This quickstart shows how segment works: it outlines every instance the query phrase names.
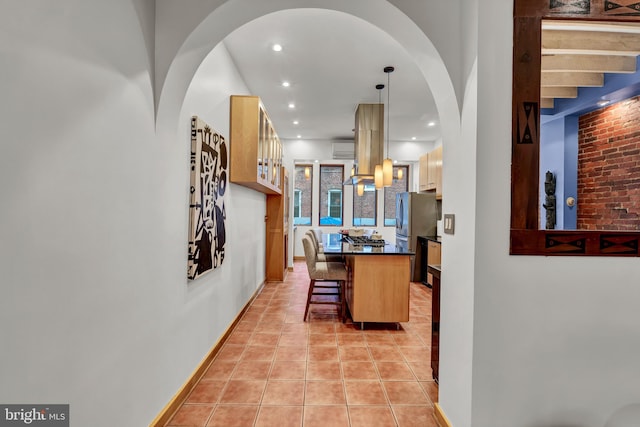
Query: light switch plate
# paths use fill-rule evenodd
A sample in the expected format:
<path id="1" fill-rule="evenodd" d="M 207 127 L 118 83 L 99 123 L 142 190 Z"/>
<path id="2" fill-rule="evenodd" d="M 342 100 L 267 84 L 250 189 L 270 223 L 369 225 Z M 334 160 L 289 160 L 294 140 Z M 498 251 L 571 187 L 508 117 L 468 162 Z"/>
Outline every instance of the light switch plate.
<path id="1" fill-rule="evenodd" d="M 455 226 L 455 215 L 453 214 L 444 214 L 444 218 L 443 223 L 444 233 L 449 234 L 454 234 Z"/>

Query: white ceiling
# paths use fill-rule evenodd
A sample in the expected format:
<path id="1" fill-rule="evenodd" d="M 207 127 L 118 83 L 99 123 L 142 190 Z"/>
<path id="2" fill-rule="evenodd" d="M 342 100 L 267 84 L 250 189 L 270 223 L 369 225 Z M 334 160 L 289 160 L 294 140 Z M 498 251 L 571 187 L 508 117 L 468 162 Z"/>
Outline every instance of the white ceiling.
<path id="1" fill-rule="evenodd" d="M 260 97 L 281 139 L 295 139 L 300 135 L 302 139 L 352 139 L 356 108 L 359 103 L 377 103 L 380 97 L 386 106 L 388 94 L 390 98 L 389 136 L 391 141 L 434 141 L 440 137 L 440 125 L 434 102 L 426 81 L 412 59 L 396 41 L 376 27 L 356 17 L 339 12 L 317 9 L 296 9 L 266 15 L 247 24 L 230 34 L 224 43 L 251 93 Z M 283 45 L 283 51 L 274 52 L 271 46 L 276 43 Z M 390 64 L 396 70 L 388 75 L 382 70 Z M 380 82 L 386 85 L 381 92 L 374 87 Z M 290 87 L 281 86 L 284 80 L 290 82 Z M 287 108 L 292 101 L 296 109 Z M 435 126 L 428 126 L 428 122 L 435 122 Z M 298 126 L 292 123 L 298 119 Z"/>

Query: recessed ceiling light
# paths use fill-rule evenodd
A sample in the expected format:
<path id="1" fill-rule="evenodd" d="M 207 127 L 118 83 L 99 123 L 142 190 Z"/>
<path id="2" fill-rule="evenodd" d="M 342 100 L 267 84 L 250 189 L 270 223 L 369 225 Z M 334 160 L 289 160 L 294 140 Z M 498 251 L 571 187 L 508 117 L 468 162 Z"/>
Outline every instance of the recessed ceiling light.
<path id="1" fill-rule="evenodd" d="M 280 52 L 278 51 L 282 51 L 282 46 L 279 44 L 274 44 L 272 47 L 273 51 Z"/>
<path id="2" fill-rule="evenodd" d="M 297 135 L 297 138 L 300 139 L 301 137 L 301 135 Z"/>
<path id="3" fill-rule="evenodd" d="M 298 125 L 299 123 L 299 121 L 298 120 L 294 120 L 293 123 L 294 125 Z"/>
<path id="4" fill-rule="evenodd" d="M 295 108 L 295 104 L 293 103 L 289 103 L 288 106 L 290 109 L 294 109 Z"/>
<path id="5" fill-rule="evenodd" d="M 410 139 L 415 140 L 417 139 L 417 138 L 415 136 Z"/>
<path id="6" fill-rule="evenodd" d="M 290 85 L 291 84 L 287 81 L 283 81 L 282 84 L 283 87 L 289 87 Z"/>
<path id="7" fill-rule="evenodd" d="M 436 123 L 433 121 L 432 121 L 428 123 L 428 126 L 431 127 L 435 126 Z"/>

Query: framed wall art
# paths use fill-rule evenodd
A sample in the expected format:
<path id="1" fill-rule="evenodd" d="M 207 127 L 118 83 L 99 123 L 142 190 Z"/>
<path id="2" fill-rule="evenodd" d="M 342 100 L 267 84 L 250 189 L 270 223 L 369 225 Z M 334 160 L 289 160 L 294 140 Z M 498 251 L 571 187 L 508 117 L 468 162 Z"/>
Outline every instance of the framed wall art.
<path id="1" fill-rule="evenodd" d="M 225 138 L 196 116 L 192 116 L 191 124 L 190 193 L 189 222 L 188 260 L 188 279 L 193 280 L 221 265 L 225 256 L 226 230 L 225 223 L 226 215 L 224 199 L 227 185 L 228 167 L 228 150 Z"/>

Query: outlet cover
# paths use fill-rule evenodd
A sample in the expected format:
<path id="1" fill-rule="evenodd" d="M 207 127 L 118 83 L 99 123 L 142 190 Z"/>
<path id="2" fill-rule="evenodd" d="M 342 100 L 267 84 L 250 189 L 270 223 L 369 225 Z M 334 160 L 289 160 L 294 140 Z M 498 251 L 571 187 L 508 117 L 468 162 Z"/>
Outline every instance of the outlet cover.
<path id="1" fill-rule="evenodd" d="M 449 234 L 454 234 L 455 226 L 455 215 L 453 214 L 444 214 L 444 218 L 443 223 L 444 233 Z"/>

